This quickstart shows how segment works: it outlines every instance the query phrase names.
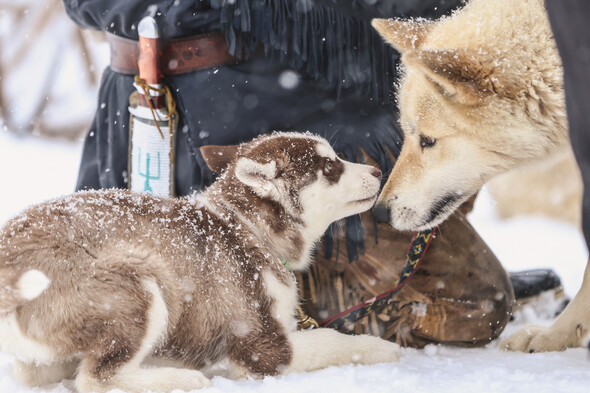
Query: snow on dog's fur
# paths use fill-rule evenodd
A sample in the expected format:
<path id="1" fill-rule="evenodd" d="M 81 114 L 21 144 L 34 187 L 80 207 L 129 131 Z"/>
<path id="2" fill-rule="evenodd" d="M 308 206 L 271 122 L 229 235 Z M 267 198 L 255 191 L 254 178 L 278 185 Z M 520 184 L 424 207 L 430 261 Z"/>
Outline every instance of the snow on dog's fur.
<path id="1" fill-rule="evenodd" d="M 564 95 L 562 66 L 542 0 L 472 0 L 460 11 L 434 22 L 414 20 L 407 21 L 376 19 L 372 23 L 385 40 L 402 53 L 404 72 L 398 91 L 400 118 L 405 138 L 400 156 L 376 204 L 374 213 L 400 230 L 426 229 L 438 225 L 491 178 L 513 168 L 543 160 L 568 148 L 568 128 Z M 527 351 L 560 350 L 570 346 L 586 345 L 590 337 L 590 267 L 587 267 L 582 289 L 551 327 L 527 327 L 504 343 L 504 348 Z"/>
<path id="2" fill-rule="evenodd" d="M 238 146 L 209 146 L 201 149 L 209 167 L 224 174 L 203 193 L 180 199 L 163 198 L 117 190 L 83 192 L 34 206 L 8 222 L 0 233 L 0 349 L 16 356 L 15 373 L 24 384 L 41 385 L 74 377 L 79 392 L 102 392 L 117 388 L 132 392 L 190 390 L 211 384 L 202 372 L 222 364 L 231 376 L 261 376 L 354 363 L 366 364 L 398 360 L 399 346 L 373 336 L 347 336 L 330 329 L 296 332 L 294 315 L 298 300 L 294 276 L 288 269 L 299 270 L 308 267 L 313 246 L 332 221 L 369 209 L 378 195 L 381 172 L 373 167 L 341 161 L 324 139 L 307 134 L 275 133 Z M 147 361 L 160 366 L 144 368 Z M 175 368 L 161 366 L 174 361 Z"/>

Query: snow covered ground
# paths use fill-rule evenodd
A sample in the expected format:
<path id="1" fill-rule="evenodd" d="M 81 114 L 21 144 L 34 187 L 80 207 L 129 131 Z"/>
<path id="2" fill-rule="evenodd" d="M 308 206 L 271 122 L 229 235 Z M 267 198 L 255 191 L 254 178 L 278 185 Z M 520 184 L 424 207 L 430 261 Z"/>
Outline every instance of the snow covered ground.
<path id="1" fill-rule="evenodd" d="M 400 363 L 371 366 L 335 367 L 316 372 L 253 380 L 233 381 L 222 378 L 213 378 L 213 387 L 203 392 L 297 392 L 372 392 L 414 392 L 488 392 L 517 393 L 590 392 L 590 353 L 584 349 L 569 349 L 564 352 L 540 354 L 509 353 L 498 350 L 498 342 L 494 342 L 481 349 L 465 349 L 431 345 L 422 350 L 404 349 Z M 541 218 L 522 218 L 503 222 L 494 215 L 493 202 L 485 192 L 479 197 L 470 220 L 507 268 L 513 270 L 542 267 L 551 267 L 560 274 L 567 293 L 572 297 L 579 289 L 588 254 L 579 231 L 571 225 Z M 30 137 L 20 139 L 10 135 L 4 130 L 0 130 L 0 225 L 27 205 L 68 193 L 74 188 L 81 147 L 81 142 L 71 143 L 51 141 Z M 71 380 L 42 389 L 22 388 L 12 377 L 12 357 L 0 353 L 0 393 L 67 393 L 75 391 Z M 529 309 L 518 321 L 508 326 L 502 338 L 529 322 L 548 324 L 552 321 L 540 319 Z"/>

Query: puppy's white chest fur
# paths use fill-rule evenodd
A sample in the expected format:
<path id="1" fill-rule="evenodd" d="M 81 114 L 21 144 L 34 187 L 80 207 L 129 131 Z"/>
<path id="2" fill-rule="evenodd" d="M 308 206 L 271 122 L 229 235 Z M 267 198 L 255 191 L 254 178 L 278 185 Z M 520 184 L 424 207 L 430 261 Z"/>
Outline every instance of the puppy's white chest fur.
<path id="1" fill-rule="evenodd" d="M 288 332 L 296 331 L 296 322 L 294 313 L 298 304 L 298 300 L 297 288 L 294 275 L 289 274 L 283 275 L 290 280 L 286 283 L 280 281 L 271 270 L 264 270 L 262 273 L 263 284 L 267 296 L 273 300 L 272 310 L 273 316 L 283 327 Z"/>

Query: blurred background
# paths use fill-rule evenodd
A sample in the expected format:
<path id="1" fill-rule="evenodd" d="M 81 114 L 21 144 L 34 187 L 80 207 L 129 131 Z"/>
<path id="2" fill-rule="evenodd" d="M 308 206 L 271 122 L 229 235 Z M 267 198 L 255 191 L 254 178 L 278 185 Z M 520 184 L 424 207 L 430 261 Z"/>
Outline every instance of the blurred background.
<path id="1" fill-rule="evenodd" d="M 82 136 L 93 115 L 100 74 L 109 61 L 108 47 L 102 34 L 79 29 L 67 16 L 60 0 L 0 0 L 0 119 L 2 130 L 21 137 L 31 134 L 73 140 Z"/>

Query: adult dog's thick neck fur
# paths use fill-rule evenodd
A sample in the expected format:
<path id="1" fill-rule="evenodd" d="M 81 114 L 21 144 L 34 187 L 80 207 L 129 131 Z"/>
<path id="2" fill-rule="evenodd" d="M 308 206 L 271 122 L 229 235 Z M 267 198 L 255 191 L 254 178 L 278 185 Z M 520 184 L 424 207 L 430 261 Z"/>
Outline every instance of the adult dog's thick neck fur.
<path id="1" fill-rule="evenodd" d="M 374 20 L 373 25 L 388 42 L 401 52 L 404 71 L 398 91 L 401 124 L 405 135 L 404 147 L 394 169 L 377 203 L 393 225 L 400 229 L 424 229 L 440 223 L 489 179 L 514 167 L 542 159 L 564 148 L 568 140 L 562 69 L 542 0 L 472 0 L 462 9 L 452 15 L 433 22 L 425 21 Z"/>
<path id="2" fill-rule="evenodd" d="M 117 388 L 130 392 L 188 390 L 209 385 L 209 381 L 199 370 L 223 362 L 231 374 L 260 376 L 354 362 L 369 363 L 397 359 L 398 346 L 373 337 L 349 337 L 324 328 L 301 335 L 294 331 L 297 288 L 293 274 L 287 269 L 305 269 L 309 264 L 312 247 L 333 220 L 369 209 L 378 195 L 381 172 L 373 167 L 341 161 L 324 139 L 306 134 L 276 133 L 239 146 L 202 148 L 207 165 L 224 175 L 203 193 L 175 200 L 121 190 L 86 191 L 32 207 L 8 222 L 0 233 L 0 349 L 16 356 L 19 362 L 15 370 L 19 379 L 28 385 L 41 385 L 76 376 L 76 388 L 82 392 L 102 392 Z M 151 358 L 177 362 L 177 368 L 161 367 L 146 370 L 141 365 Z"/>

